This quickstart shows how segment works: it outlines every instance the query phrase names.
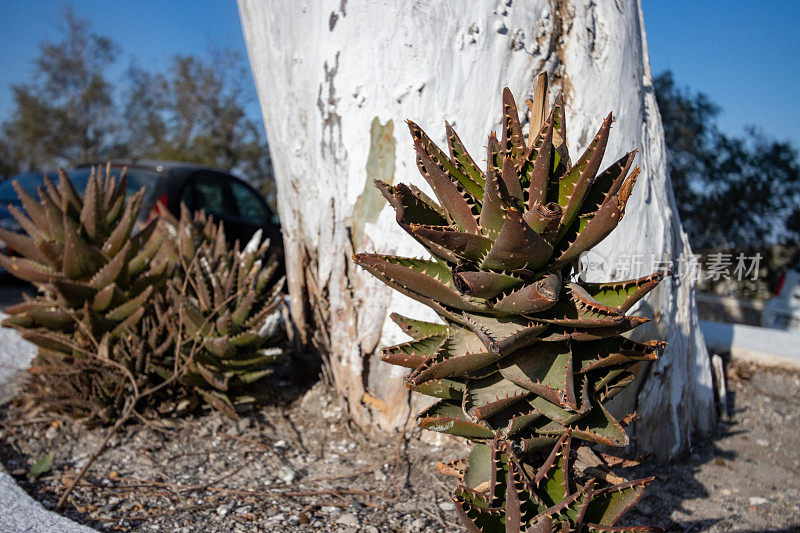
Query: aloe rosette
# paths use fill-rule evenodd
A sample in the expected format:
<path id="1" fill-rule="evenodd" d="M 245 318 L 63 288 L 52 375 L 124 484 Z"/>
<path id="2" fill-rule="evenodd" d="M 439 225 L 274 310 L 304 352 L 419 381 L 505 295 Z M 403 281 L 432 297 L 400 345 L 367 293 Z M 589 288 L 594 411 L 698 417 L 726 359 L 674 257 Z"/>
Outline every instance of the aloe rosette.
<path id="1" fill-rule="evenodd" d="M 147 382 L 146 374 L 137 372 L 144 360 L 137 356 L 114 357 L 109 350 L 134 329 L 148 310 L 153 296 L 164 284 L 171 271 L 170 263 L 162 256 L 166 248 L 165 237 L 154 221 L 137 231 L 137 220 L 144 193 L 143 189 L 129 196 L 127 179 L 124 171 L 117 180 L 106 166 L 105 172 L 98 168 L 92 170 L 82 195 L 78 194 L 67 175 L 61 171 L 57 186 L 46 176 L 36 198 L 16 183 L 15 188 L 23 209 L 9 205 L 9 210 L 24 230 L 24 235 L 0 229 L 0 238 L 20 254 L 13 257 L 0 254 L 0 264 L 16 277 L 33 283 L 39 290 L 37 296 L 5 309 L 9 316 L 2 325 L 18 330 L 21 336 L 38 347 L 38 353 L 22 395 L 38 408 L 66 412 L 91 423 L 107 423 L 115 418 L 131 386 L 122 368 Z"/>
<path id="2" fill-rule="evenodd" d="M 169 262 L 158 257 L 164 243 L 164 234 L 156 231 L 156 220 L 136 232 L 136 224 L 144 193 L 143 189 L 126 198 L 127 180 L 124 171 L 118 180 L 107 170 L 92 169 L 83 195 L 79 195 L 65 173 L 61 172 L 57 186 L 46 176 L 36 199 L 15 182 L 15 189 L 25 211 L 9 205 L 10 211 L 27 234 L 22 234 L 0 229 L 0 238 L 21 255 L 12 257 L 0 254 L 0 262 L 12 275 L 32 283 L 40 289 L 38 297 L 5 309 L 10 316 L 2 325 L 18 329 L 23 337 L 37 345 L 43 355 L 84 357 L 98 349 L 98 344 L 117 338 L 141 319 L 152 295 L 165 281 L 169 274 Z"/>
<path id="3" fill-rule="evenodd" d="M 177 353 L 179 367 L 187 367 L 180 381 L 210 405 L 226 414 L 236 416 L 236 404 L 251 400 L 250 392 L 252 384 L 272 373 L 276 362 L 283 355 L 279 308 L 283 301 L 282 290 L 284 279 L 276 276 L 280 261 L 271 253 L 269 239 L 262 239 L 260 230 L 241 250 L 237 241 L 232 250 L 227 245 L 223 226 L 201 212 L 191 215 L 183 208 L 181 220 L 177 225 L 176 252 L 179 262 L 176 274 L 168 283 L 167 302 L 159 324 L 150 324 L 146 335 L 155 349 L 164 350 L 166 366 L 160 371 L 166 378 L 171 371 Z"/>
<path id="4" fill-rule="evenodd" d="M 531 109 L 531 135 L 524 135 L 514 98 L 507 87 L 503 94 L 502 139 L 489 135 L 486 170 L 480 170 L 449 123 L 445 125 L 449 155 L 440 149 L 416 123 L 409 122 L 419 170 L 437 198 L 436 202 L 414 186 L 375 183 L 395 210 L 397 223 L 431 253 L 430 260 L 375 254 L 356 254 L 354 261 L 388 285 L 435 310 L 442 323 L 425 322 L 395 314 L 391 317 L 413 340 L 383 350 L 383 361 L 412 369 L 405 379 L 409 389 L 439 399 L 418 416 L 419 427 L 463 437 L 474 443 L 470 457 L 439 467 L 462 480 L 452 497 L 471 530 L 486 531 L 602 530 L 613 526 L 625 511 L 638 501 L 648 480 L 624 481 L 607 470 L 620 462 L 593 453 L 591 445 L 626 446 L 629 442 L 624 426 L 632 417 L 618 420 L 609 412 L 608 402 L 633 381 L 632 365 L 657 359 L 664 343 L 639 343 L 620 336 L 648 319 L 625 314 L 663 279 L 667 271 L 627 282 L 589 283 L 579 281 L 577 263 L 580 255 L 604 239 L 621 221 L 640 169 L 631 169 L 636 151 L 627 153 L 605 170 L 600 169 L 613 119 L 609 113 L 586 151 L 573 163 L 568 155 L 563 95 L 559 95 L 550 113 L 545 117 L 546 81 L 541 77 Z M 579 456 L 596 464 L 584 469 L 574 467 Z"/>

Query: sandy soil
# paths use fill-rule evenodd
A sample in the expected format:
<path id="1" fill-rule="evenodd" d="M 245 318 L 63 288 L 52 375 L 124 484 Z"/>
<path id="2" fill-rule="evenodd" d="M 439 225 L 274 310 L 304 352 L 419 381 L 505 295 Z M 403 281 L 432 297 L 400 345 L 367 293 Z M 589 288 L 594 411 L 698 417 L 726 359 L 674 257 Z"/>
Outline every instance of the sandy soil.
<path id="1" fill-rule="evenodd" d="M 350 426 L 344 408 L 318 383 L 312 390 L 275 398 L 273 403 L 235 422 L 211 413 L 180 422 L 167 431 L 139 425 L 125 428 L 91 469 L 85 481 L 74 493 L 64 513 L 77 521 L 105 531 L 365 531 L 462 531 L 448 494 L 452 483 L 435 472 L 436 461 L 458 457 L 464 450 L 458 446 L 434 447 L 419 440 L 418 433 L 405 436 L 366 435 Z M 651 488 L 627 521 L 632 524 L 651 524 L 678 531 L 797 531 L 800 524 L 800 374 L 746 366 L 733 366 L 728 370 L 731 393 L 730 417 L 720 424 L 718 438 L 698 444 L 691 456 L 668 466 L 642 465 L 636 474 L 657 476 Z M 30 494 L 52 508 L 68 476 L 80 467 L 103 436 L 102 430 L 87 430 L 68 420 L 45 418 L 27 420 L 6 407 L 0 416 L 0 460 Z M 34 460 L 50 452 L 55 454 L 52 471 L 32 482 L 25 477 Z"/>

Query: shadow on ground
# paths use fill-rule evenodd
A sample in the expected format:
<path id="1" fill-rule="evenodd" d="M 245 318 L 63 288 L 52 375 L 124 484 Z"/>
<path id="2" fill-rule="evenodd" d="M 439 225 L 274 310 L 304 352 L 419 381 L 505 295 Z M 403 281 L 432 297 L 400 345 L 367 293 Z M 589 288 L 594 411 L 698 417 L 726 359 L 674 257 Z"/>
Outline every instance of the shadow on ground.
<path id="1" fill-rule="evenodd" d="M 729 393 L 727 412 L 723 415 L 714 438 L 697 444 L 691 455 L 663 466 L 645 464 L 629 472 L 630 477 L 655 477 L 640 503 L 625 519 L 625 524 L 645 524 L 658 526 L 670 531 L 800 531 L 800 408 L 800 373 L 731 363 L 727 368 Z"/>

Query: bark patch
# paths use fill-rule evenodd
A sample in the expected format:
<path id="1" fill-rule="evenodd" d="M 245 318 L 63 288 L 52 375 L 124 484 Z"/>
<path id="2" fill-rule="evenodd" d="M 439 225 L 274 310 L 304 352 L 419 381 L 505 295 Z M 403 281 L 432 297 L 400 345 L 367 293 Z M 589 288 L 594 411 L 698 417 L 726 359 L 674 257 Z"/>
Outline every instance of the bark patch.
<path id="1" fill-rule="evenodd" d="M 376 221 L 380 212 L 387 202 L 374 185 L 373 180 L 377 179 L 389 184 L 393 183 L 396 166 L 395 139 L 393 133 L 393 123 L 392 119 L 382 125 L 377 116 L 371 122 L 370 149 L 366 165 L 367 180 L 363 191 L 357 199 L 353 211 L 351 222 L 352 236 L 354 249 L 362 249 L 365 225 Z"/>

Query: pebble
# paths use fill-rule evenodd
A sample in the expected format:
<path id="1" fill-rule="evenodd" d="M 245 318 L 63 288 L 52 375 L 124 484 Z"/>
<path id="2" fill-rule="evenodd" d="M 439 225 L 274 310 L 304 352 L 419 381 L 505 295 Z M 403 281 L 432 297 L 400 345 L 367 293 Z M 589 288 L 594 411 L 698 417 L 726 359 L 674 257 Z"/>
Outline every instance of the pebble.
<path id="1" fill-rule="evenodd" d="M 292 482 L 297 477 L 297 473 L 289 467 L 283 466 L 279 472 L 278 476 L 284 483 L 288 484 Z"/>
<path id="2" fill-rule="evenodd" d="M 424 528 L 427 524 L 427 522 L 421 518 L 418 518 L 413 521 L 411 525 L 413 531 L 420 531 L 424 529 Z"/>
<path id="3" fill-rule="evenodd" d="M 450 511 L 455 510 L 455 505 L 451 502 L 441 502 L 443 503 L 439 503 L 439 508 L 443 511 Z"/>
<path id="4" fill-rule="evenodd" d="M 277 440 L 273 445 L 274 448 L 280 448 L 278 449 L 286 448 L 287 446 L 287 444 L 285 440 Z"/>
<path id="5" fill-rule="evenodd" d="M 758 439 L 755 441 L 757 445 L 764 447 L 769 447 L 770 444 L 768 440 L 764 439 Z"/>
<path id="6" fill-rule="evenodd" d="M 356 516 L 351 513 L 344 513 L 335 520 L 337 524 L 341 525 L 350 526 L 356 527 L 360 525 L 360 522 Z"/>
<path id="7" fill-rule="evenodd" d="M 762 497 L 750 497 L 749 500 L 750 505 L 753 506 L 761 505 L 765 504 L 769 502 L 770 501 Z"/>
<path id="8" fill-rule="evenodd" d="M 242 417 L 236 421 L 235 426 L 240 433 L 244 433 L 253 426 L 253 420 L 248 417 Z"/>
<path id="9" fill-rule="evenodd" d="M 228 511 L 228 507 L 224 505 L 220 505 L 216 510 L 216 511 L 218 515 L 223 517 L 227 515 Z"/>
<path id="10" fill-rule="evenodd" d="M 379 531 L 377 527 L 370 525 L 371 526 L 366 526 L 365 530 L 364 528 L 365 533 L 379 533 Z"/>

